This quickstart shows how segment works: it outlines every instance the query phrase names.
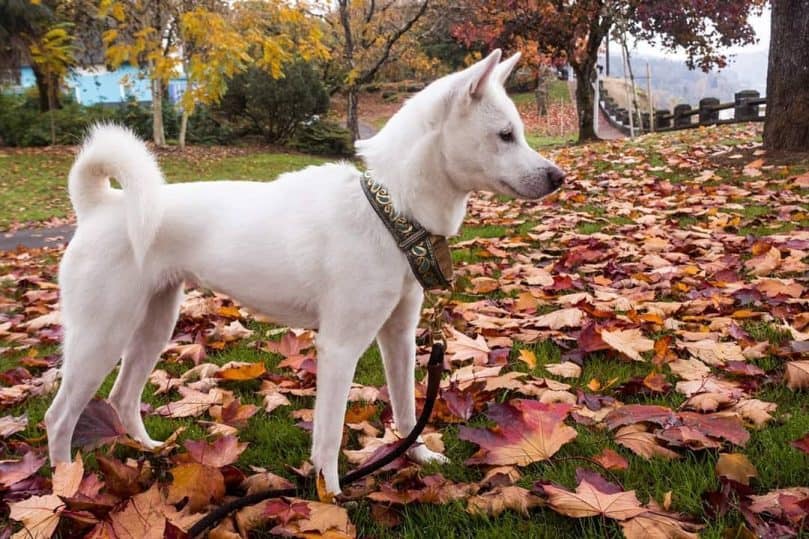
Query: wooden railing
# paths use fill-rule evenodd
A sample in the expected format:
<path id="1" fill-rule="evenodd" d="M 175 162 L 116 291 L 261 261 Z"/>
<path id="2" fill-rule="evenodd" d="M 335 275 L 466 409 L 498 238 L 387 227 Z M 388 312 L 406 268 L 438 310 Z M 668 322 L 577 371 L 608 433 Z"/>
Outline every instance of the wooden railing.
<path id="1" fill-rule="evenodd" d="M 765 120 L 765 114 L 761 111 L 762 105 L 766 106 L 767 99 L 754 90 L 746 90 L 735 93 L 733 102 L 721 103 L 718 98 L 709 97 L 701 99 L 697 109 L 688 104 L 677 104 L 672 111 L 664 109 L 655 109 L 653 131 L 670 131 L 710 125 L 716 125 Z M 602 81 L 599 81 L 599 106 L 613 126 L 629 136 L 631 130 L 628 110 L 620 106 L 604 89 Z M 638 114 L 636 110 L 632 124 L 636 133 L 651 132 L 651 116 L 648 111 Z M 734 109 L 733 118 L 720 119 L 720 110 Z M 692 119 L 696 116 L 697 120 Z"/>

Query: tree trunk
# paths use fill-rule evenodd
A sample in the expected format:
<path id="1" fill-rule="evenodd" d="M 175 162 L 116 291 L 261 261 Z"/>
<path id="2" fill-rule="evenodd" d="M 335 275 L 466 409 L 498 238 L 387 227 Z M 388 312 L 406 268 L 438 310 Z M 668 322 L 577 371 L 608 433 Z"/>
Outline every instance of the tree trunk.
<path id="1" fill-rule="evenodd" d="M 577 78 L 575 91 L 579 133 L 578 142 L 582 143 L 595 140 L 598 140 L 594 127 L 594 107 L 595 93 L 591 81 L 596 77 L 595 68 L 595 64 L 594 59 L 581 64 L 571 65 Z"/>
<path id="2" fill-rule="evenodd" d="M 185 148 L 186 142 L 187 125 L 188 123 L 189 115 L 187 110 L 183 109 L 181 120 L 180 128 L 178 138 L 178 144 L 181 149 Z"/>
<path id="3" fill-rule="evenodd" d="M 772 0 L 771 37 L 768 62 L 766 118 L 764 128 L 764 147 L 771 150 L 809 150 L 809 49 L 806 45 L 806 37 L 809 33 L 809 4 L 804 0 Z"/>
<path id="4" fill-rule="evenodd" d="M 156 79 L 151 80 L 152 92 L 153 132 L 153 142 L 158 146 L 165 146 L 165 136 L 163 123 L 162 104 L 163 90 L 161 82 Z"/>
<path id="5" fill-rule="evenodd" d="M 35 81 L 38 91 L 39 103 L 41 112 L 45 112 L 54 108 L 58 109 L 62 107 L 59 97 L 59 78 L 41 71 L 34 65 L 31 66 L 35 77 Z"/>
<path id="6" fill-rule="evenodd" d="M 357 87 L 352 86 L 347 89 L 347 127 L 352 135 L 352 140 L 357 141 L 359 138 L 358 111 L 358 96 Z"/>

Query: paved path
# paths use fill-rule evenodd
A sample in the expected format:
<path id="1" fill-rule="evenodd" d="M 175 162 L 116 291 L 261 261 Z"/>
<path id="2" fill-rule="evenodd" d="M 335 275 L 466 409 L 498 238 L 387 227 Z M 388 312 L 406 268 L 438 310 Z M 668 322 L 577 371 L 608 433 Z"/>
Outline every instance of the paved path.
<path id="1" fill-rule="evenodd" d="M 597 136 L 603 140 L 614 140 L 626 138 L 626 136 L 622 132 L 611 125 L 607 117 L 599 106 L 598 113 Z M 576 105 L 576 98 L 575 93 L 577 80 L 569 80 L 568 85 L 572 103 Z"/>
<path id="2" fill-rule="evenodd" d="M 66 243 L 72 236 L 76 226 L 71 224 L 48 228 L 35 228 L 21 229 L 14 232 L 0 232 L 0 251 L 8 251 L 16 249 L 19 246 L 30 248 L 37 248 L 49 246 L 55 246 L 61 243 Z"/>

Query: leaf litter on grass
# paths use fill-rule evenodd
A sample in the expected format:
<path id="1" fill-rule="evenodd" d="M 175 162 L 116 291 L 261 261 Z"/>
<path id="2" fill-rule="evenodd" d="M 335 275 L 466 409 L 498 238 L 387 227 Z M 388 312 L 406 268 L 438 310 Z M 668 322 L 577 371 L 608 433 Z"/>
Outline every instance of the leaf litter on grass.
<path id="1" fill-rule="evenodd" d="M 377 526 L 396 528 L 407 518 L 403 506 L 460 503 L 472 519 L 512 512 L 519 518 L 550 510 L 571 519 L 592 519 L 629 537 L 695 537 L 703 526 L 728 525 L 761 536 L 795 535 L 803 527 L 809 506 L 809 477 L 802 473 L 797 484 L 764 483 L 768 463 L 751 459 L 751 437 L 796 420 L 790 394 L 809 389 L 809 292 L 809 193 L 801 167 L 770 163 L 756 141 L 756 127 L 736 126 L 563 149 L 553 157 L 571 173 L 566 188 L 542 201 L 514 201 L 482 193 L 471 198 L 467 227 L 497 226 L 506 233 L 481 234 L 456 244 L 472 253 L 457 265 L 455 290 L 445 313 L 448 372 L 424 443 L 441 451 L 450 433 L 453 453 L 470 471 L 460 475 L 440 467 L 420 468 L 401 458 L 365 481 L 347 488 L 343 499 L 361 502 Z M 149 382 L 155 405 L 144 404 L 145 416 L 185 422 L 163 446 L 149 451 L 124 433 L 113 409 L 101 399 L 87 408 L 74 440 L 86 458 L 47 474 L 40 410 L 58 386 L 58 346 L 61 336 L 56 278 L 59 247 L 0 253 L 0 318 L 0 498 L 14 536 L 84 535 L 94 537 L 129 535 L 180 537 L 203 512 L 243 492 L 286 484 L 287 479 L 243 460 L 250 454 L 252 418 L 290 417 L 305 434 L 311 426 L 317 359 L 312 331 L 274 327 L 221 294 L 190 289 L 174 334 Z M 260 528 L 282 535 L 348 537 L 365 533 L 353 509 L 294 498 L 280 498 L 243 510 L 211 534 L 228 538 Z M 351 467 L 380 457 L 402 436 L 392 424 L 387 388 L 354 384 L 343 446 Z M 679 485 L 672 485 L 662 500 L 625 487 L 649 463 L 670 461 L 693 466 L 714 461 L 716 477 L 702 493 L 704 512 L 675 512 Z M 577 462 L 575 483 L 543 478 L 568 461 Z M 806 432 L 798 432 L 782 444 L 800 456 L 809 451 Z M 267 361 L 236 360 L 228 351 L 245 350 Z M 300 460 L 286 464 L 307 474 L 312 465 Z M 197 425 L 197 434 L 180 442 L 183 429 Z M 417 405 L 424 403 L 424 385 L 416 386 Z"/>

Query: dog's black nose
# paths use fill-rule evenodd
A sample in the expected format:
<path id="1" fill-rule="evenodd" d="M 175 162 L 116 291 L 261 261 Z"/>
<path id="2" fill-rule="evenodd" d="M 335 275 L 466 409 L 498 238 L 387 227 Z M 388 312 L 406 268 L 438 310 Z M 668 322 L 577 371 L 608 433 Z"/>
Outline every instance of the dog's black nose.
<path id="1" fill-rule="evenodd" d="M 566 176 L 566 173 L 561 169 L 555 166 L 551 166 L 547 173 L 548 179 L 553 190 L 555 190 L 562 186 L 563 183 Z"/>

